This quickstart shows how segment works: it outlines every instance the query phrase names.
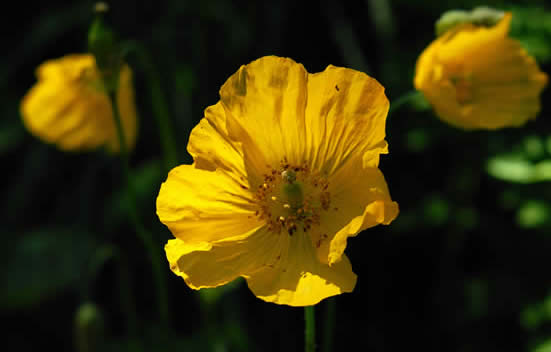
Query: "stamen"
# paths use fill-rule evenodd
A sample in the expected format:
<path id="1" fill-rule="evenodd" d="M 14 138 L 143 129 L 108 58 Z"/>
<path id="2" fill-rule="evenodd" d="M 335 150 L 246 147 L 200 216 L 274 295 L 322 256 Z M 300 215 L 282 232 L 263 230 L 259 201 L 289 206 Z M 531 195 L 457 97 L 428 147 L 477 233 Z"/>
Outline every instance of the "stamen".
<path id="1" fill-rule="evenodd" d="M 328 183 L 326 178 L 316 173 L 311 173 L 306 162 L 299 166 L 291 164 L 284 158 L 279 168 L 271 168 L 263 177 L 263 181 L 258 187 L 255 197 L 255 202 L 259 208 L 255 215 L 266 222 L 268 230 L 275 234 L 280 234 L 283 229 L 291 236 L 299 230 L 306 232 L 315 226 L 319 226 L 321 217 L 323 212 L 330 210 L 331 196 L 328 190 Z"/>

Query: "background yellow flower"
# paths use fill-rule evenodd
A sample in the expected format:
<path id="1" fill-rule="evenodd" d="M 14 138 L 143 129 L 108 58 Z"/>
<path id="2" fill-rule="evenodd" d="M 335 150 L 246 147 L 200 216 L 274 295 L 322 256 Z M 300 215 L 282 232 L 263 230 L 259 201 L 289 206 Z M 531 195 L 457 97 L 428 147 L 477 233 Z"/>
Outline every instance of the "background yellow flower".
<path id="1" fill-rule="evenodd" d="M 51 143 L 66 151 L 89 150 L 104 146 L 111 152 L 116 152 L 120 149 L 113 117 L 111 104 L 99 72 L 96 66 L 94 57 L 90 54 L 72 54 L 61 58 L 47 61 L 40 65 L 36 72 L 38 81 L 28 92 L 21 102 L 21 114 L 25 125 L 30 132 L 47 143 Z M 131 148 L 135 145 L 137 125 L 131 69 L 124 64 L 120 71 L 117 99 L 122 122 L 128 147 Z"/>
<path id="2" fill-rule="evenodd" d="M 196 163 L 174 167 L 161 187 L 157 201 L 157 215 L 177 238 L 168 242 L 165 249 L 172 270 L 194 289 L 223 285 L 240 276 L 246 278 L 249 287 L 257 297 L 270 302 L 295 306 L 312 305 L 327 297 L 352 291 L 357 280 L 345 253 L 347 238 L 378 224 L 388 224 L 398 215 L 398 205 L 391 200 L 384 177 L 378 168 L 379 154 L 388 152 L 385 138 L 385 122 L 389 104 L 382 87 L 377 81 L 358 71 L 331 66 L 321 73 L 309 74 L 302 65 L 290 59 L 271 56 L 259 59 L 241 68 L 227 80 L 220 90 L 220 102 L 206 109 L 205 116 L 191 134 L 188 149 Z"/>
<path id="3" fill-rule="evenodd" d="M 519 42 L 508 37 L 509 28 L 512 17 L 511 13 L 506 13 L 494 27 L 477 26 L 472 24 L 461 24 L 447 31 L 427 47 L 418 59 L 414 81 L 415 88 L 423 92 L 440 118 L 454 126 L 466 129 L 494 129 L 521 126 L 529 120 L 534 119 L 540 110 L 540 93 L 547 83 L 547 75 L 539 70 L 537 63 L 521 46 Z"/>

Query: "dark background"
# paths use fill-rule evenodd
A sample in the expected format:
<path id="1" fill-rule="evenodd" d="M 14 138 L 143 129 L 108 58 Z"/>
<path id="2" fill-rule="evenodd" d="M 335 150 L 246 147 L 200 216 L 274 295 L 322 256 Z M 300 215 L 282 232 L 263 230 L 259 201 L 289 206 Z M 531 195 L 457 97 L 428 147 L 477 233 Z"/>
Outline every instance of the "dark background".
<path id="1" fill-rule="evenodd" d="M 542 110 L 538 119 L 522 128 L 487 132 L 464 132 L 442 123 L 421 103 L 403 106 L 386 120 L 390 153 L 380 160 L 393 199 L 400 204 L 401 213 L 391 225 L 375 227 L 350 240 L 347 251 L 359 280 L 353 293 L 337 296 L 333 350 L 382 351 L 549 351 L 541 347 L 551 336 L 551 236 L 550 171 L 530 177 L 535 167 L 551 160 L 549 89 L 542 94 Z M 0 247 L 0 320 L 5 323 L 0 349 L 8 351 L 75 350 L 75 315 L 85 302 L 93 302 L 104 320 L 104 344 L 98 351 L 300 351 L 303 347 L 303 309 L 269 304 L 257 299 L 241 281 L 218 290 L 192 291 L 165 266 L 169 287 L 170 327 L 160 325 L 148 255 L 127 219 L 120 161 L 101 152 L 65 153 L 41 142 L 24 130 L 18 110 L 20 100 L 35 81 L 34 69 L 45 60 L 85 51 L 93 1 L 50 1 L 38 5 L 23 4 L 3 13 L 0 23 L 3 49 L 0 58 L 0 151 L 2 166 L 0 209 L 3 241 Z M 113 1 L 107 20 L 123 40 L 136 40 L 148 48 L 168 101 L 182 163 L 192 162 L 185 150 L 190 129 L 202 118 L 204 109 L 218 101 L 218 89 L 238 67 L 264 55 L 289 56 L 312 72 L 322 71 L 328 64 L 351 67 L 368 73 L 383 85 L 391 102 L 411 90 L 416 58 L 434 38 L 434 22 L 445 10 L 488 5 L 514 10 L 513 32 L 539 60 L 543 71 L 550 72 L 551 8 L 542 1 L 509 2 L 376 0 L 303 2 L 299 1 L 172 1 L 149 2 Z M 147 228 L 154 233 L 160 251 L 171 235 L 155 216 L 155 198 L 166 175 L 162 170 L 159 137 L 149 96 L 147 76 L 131 56 L 127 59 L 134 70 L 140 127 L 138 141 L 130 160 L 138 189 L 138 208 Z M 328 299 L 316 306 L 319 345 L 325 345 Z"/>

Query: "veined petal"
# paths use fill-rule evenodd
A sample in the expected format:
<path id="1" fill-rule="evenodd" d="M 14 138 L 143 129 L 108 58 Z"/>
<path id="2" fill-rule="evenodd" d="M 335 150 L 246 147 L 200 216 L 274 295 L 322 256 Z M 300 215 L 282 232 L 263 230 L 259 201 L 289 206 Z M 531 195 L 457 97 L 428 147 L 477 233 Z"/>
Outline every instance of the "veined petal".
<path id="1" fill-rule="evenodd" d="M 223 285 L 241 276 L 247 276 L 273 264 L 281 251 L 281 244 L 278 237 L 261 226 L 241 235 L 214 242 L 197 242 L 189 243 L 184 240 L 178 239 L 169 240 L 165 248 L 168 260 L 172 271 L 183 278 L 191 288 L 198 289 Z"/>
<path id="2" fill-rule="evenodd" d="M 157 214 L 161 222 L 167 226 L 174 236 L 190 244 L 195 243 L 215 241 L 230 237 L 241 235 L 259 226 L 261 222 L 255 216 L 256 206 L 252 201 L 252 196 L 245 185 L 240 183 L 221 169 L 210 171 L 199 169 L 192 165 L 182 165 L 171 170 L 166 180 L 161 186 L 157 200 Z"/>
<path id="3" fill-rule="evenodd" d="M 243 143 L 244 154 L 260 151 L 261 156 L 250 157 L 258 169 L 264 170 L 264 164 L 277 165 L 284 159 L 295 165 L 303 165 L 305 161 L 310 163 L 313 169 L 329 174 L 344 164 L 351 156 L 368 154 L 376 166 L 379 154 L 386 152 L 385 131 L 385 122 L 389 104 L 382 86 L 374 79 L 363 73 L 351 69 L 329 66 L 322 73 L 308 74 L 302 66 L 289 59 L 273 57 L 264 57 L 240 68 L 236 74 L 232 75 L 220 90 L 221 101 L 226 109 L 226 115 L 230 137 Z"/>
<path id="4" fill-rule="evenodd" d="M 330 175 L 352 158 L 363 157 L 366 153 L 373 162 L 372 166 L 377 166 L 379 154 L 386 152 L 385 131 L 386 116 L 389 108 L 389 103 L 384 93 L 384 88 L 374 79 L 359 71 L 329 65 L 324 72 L 309 75 L 308 84 L 308 102 L 305 115 L 306 123 L 309 132 L 305 137 L 308 146 L 306 159 L 310 161 L 313 169 L 320 170 L 323 174 Z"/>
<path id="5" fill-rule="evenodd" d="M 191 132 L 187 149 L 189 153 L 193 156 L 196 167 L 202 169 L 213 171 L 220 168 L 234 174 L 242 179 L 242 182 L 248 183 L 247 171 L 245 167 L 243 151 L 241 143 L 231 139 L 228 133 L 226 121 L 226 113 L 222 104 L 220 102 L 215 105 L 208 107 L 205 111 L 205 116 Z"/>
<path id="6" fill-rule="evenodd" d="M 388 224 L 395 219 L 399 212 L 397 203 L 391 200 L 387 185 L 383 175 L 378 168 L 364 168 L 360 161 L 350 161 L 332 178 L 329 188 L 331 195 L 331 213 L 321 218 L 320 226 L 313 230 L 312 241 L 317 249 L 318 258 L 321 262 L 333 265 L 341 260 L 347 244 L 347 238 L 355 236 L 363 230 L 381 224 Z"/>
<path id="7" fill-rule="evenodd" d="M 230 119 L 228 128 L 231 138 L 242 141 L 246 159 L 251 151 L 260 151 L 264 158 L 263 165 L 258 162 L 257 168 L 264 169 L 266 163 L 272 165 L 278 165 L 285 158 L 291 162 L 298 164 L 303 162 L 304 150 L 303 138 L 306 128 L 304 120 L 304 114 L 307 96 L 307 84 L 308 74 L 304 67 L 290 59 L 271 56 L 267 56 L 243 66 L 227 80 L 220 90 L 221 102 L 226 110 L 228 119 Z"/>
<path id="8" fill-rule="evenodd" d="M 315 250 L 309 238 L 304 233 L 300 232 L 292 236 L 282 236 L 288 243 L 287 250 L 282 252 L 276 262 L 270 266 L 266 266 L 261 270 L 247 277 L 248 286 L 255 295 L 265 301 L 293 306 L 307 306 L 316 304 L 325 298 L 347 292 L 351 292 L 355 286 L 357 277 L 352 271 L 351 265 L 346 256 L 338 263 L 331 267 L 318 261 Z"/>

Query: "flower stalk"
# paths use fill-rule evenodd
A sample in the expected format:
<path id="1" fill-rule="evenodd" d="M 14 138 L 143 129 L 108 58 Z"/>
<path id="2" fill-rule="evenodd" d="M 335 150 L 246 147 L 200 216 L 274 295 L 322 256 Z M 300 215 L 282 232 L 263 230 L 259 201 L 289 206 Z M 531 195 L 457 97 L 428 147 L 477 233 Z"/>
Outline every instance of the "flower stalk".
<path id="1" fill-rule="evenodd" d="M 174 130 L 170 114 L 169 108 L 162 90 L 158 72 L 147 51 L 143 46 L 136 42 L 126 42 L 125 50 L 128 52 L 134 52 L 139 64 L 145 72 L 147 78 L 153 112 L 155 118 L 157 123 L 162 151 L 165 170 L 167 172 L 171 169 L 179 164 L 178 148 L 173 133 Z"/>
<path id="2" fill-rule="evenodd" d="M 154 240 L 153 236 L 145 227 L 141 221 L 136 206 L 136 197 L 130 169 L 127 143 L 118 103 L 117 90 L 124 52 L 116 40 L 115 33 L 103 22 L 103 16 L 108 7 L 96 5 L 96 17 L 89 31 L 88 44 L 90 52 L 94 55 L 98 68 L 111 104 L 112 114 L 116 127 L 116 131 L 120 152 L 120 158 L 122 165 L 126 187 L 129 217 L 139 238 L 148 252 L 152 267 L 154 279 L 157 289 L 157 295 L 160 323 L 168 327 L 168 305 L 166 281 L 161 264 L 161 253 Z"/>
<path id="3" fill-rule="evenodd" d="M 314 311 L 315 306 L 304 306 L 305 318 L 305 352 L 315 352 L 315 309 Z"/>
<path id="4" fill-rule="evenodd" d="M 333 351 L 334 334 L 336 317 L 336 301 L 333 297 L 327 300 L 325 317 L 324 320 L 323 343 L 322 348 L 323 352 L 329 352 Z"/>
<path id="5" fill-rule="evenodd" d="M 120 154 L 127 190 L 129 215 L 138 236 L 143 243 L 148 252 L 153 269 L 153 275 L 156 282 L 159 312 L 161 323 L 166 326 L 168 325 L 168 306 L 166 280 L 162 270 L 160 253 L 154 242 L 152 234 L 146 230 L 140 220 L 136 206 L 136 198 L 130 171 L 128 154 L 126 146 L 125 138 L 120 115 L 117 104 L 116 95 L 116 91 L 111 91 L 109 95 L 112 106 L 114 120 L 115 120 L 120 147 Z"/>

